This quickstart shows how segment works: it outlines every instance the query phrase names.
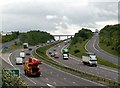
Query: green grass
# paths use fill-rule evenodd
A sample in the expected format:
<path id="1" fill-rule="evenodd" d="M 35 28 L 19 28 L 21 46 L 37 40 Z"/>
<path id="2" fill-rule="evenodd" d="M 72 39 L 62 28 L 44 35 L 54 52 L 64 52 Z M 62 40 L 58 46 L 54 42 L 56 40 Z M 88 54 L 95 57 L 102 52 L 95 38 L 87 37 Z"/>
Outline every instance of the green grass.
<path id="1" fill-rule="evenodd" d="M 102 59 L 99 57 L 97 57 L 98 63 L 98 64 L 105 65 L 105 66 L 113 68 L 118 69 L 120 70 L 120 66 L 114 64 L 106 60 Z"/>
<path id="2" fill-rule="evenodd" d="M 88 40 L 85 40 L 87 41 L 83 41 L 82 43 L 77 43 L 74 45 L 70 45 L 69 48 L 70 54 L 71 54 L 77 57 L 81 58 L 82 57 L 82 53 L 85 52 L 87 52 L 85 48 L 85 44 L 86 44 Z M 120 66 L 114 64 L 110 62 L 99 57 L 97 57 L 98 63 L 99 64 L 109 67 L 113 68 L 118 69 L 120 70 Z M 73 52 L 77 49 L 81 50 L 80 51 L 79 53 L 75 53 Z"/>
<path id="3" fill-rule="evenodd" d="M 85 47 L 84 47 L 88 40 L 85 40 L 87 41 L 83 41 L 82 43 L 77 43 L 74 45 L 70 45 L 69 48 L 69 52 L 73 55 L 78 57 L 82 57 L 82 53 L 85 52 L 86 52 Z M 74 51 L 78 49 L 80 52 L 76 53 Z"/>
<path id="4" fill-rule="evenodd" d="M 10 45 L 8 48 L 8 49 L 2 51 L 2 53 L 6 53 L 11 51 L 14 50 L 18 49 L 22 47 L 21 45 Z"/>
<path id="5" fill-rule="evenodd" d="M 119 55 L 118 52 L 116 50 L 112 50 L 111 47 L 112 46 L 106 46 L 105 44 L 101 43 L 99 43 L 99 47 L 105 51 L 112 54 L 120 57 L 120 53 Z"/>
<path id="6" fill-rule="evenodd" d="M 73 69 L 69 67 L 64 66 L 61 64 L 53 60 L 46 55 L 46 51 L 51 47 L 55 45 L 50 45 L 48 46 L 42 47 L 37 49 L 36 52 L 34 50 L 33 55 L 37 58 L 38 58 L 47 64 L 51 66 L 61 70 L 72 74 L 77 76 L 85 78 L 89 80 L 101 83 L 107 85 L 116 86 L 120 84 L 117 82 L 113 82 L 115 81 L 110 80 L 100 77 L 96 76 L 92 74 L 90 74 L 76 70 L 77 69 Z M 37 55 L 38 53 L 40 55 Z M 36 53 L 37 51 L 37 54 Z"/>

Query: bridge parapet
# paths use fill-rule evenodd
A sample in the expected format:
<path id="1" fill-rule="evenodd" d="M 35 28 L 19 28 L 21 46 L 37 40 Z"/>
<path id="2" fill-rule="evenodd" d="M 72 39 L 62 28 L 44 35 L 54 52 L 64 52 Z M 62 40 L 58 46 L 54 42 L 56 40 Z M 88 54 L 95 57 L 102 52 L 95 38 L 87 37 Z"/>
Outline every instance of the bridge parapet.
<path id="1" fill-rule="evenodd" d="M 59 40 L 61 40 L 61 37 L 66 37 L 68 39 L 70 37 L 74 37 L 74 35 L 52 35 L 55 37 L 59 37 Z"/>

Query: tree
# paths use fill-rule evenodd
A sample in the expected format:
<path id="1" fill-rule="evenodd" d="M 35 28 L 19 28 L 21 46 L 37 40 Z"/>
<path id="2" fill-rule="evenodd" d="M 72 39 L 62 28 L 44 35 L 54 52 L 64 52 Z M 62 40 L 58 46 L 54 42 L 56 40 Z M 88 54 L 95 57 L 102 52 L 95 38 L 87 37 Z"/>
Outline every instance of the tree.
<path id="1" fill-rule="evenodd" d="M 115 24 L 117 25 L 108 25 L 104 27 L 104 28 L 100 30 L 100 43 L 101 43 L 110 47 L 112 48 L 110 49 L 117 51 L 119 53 L 120 39 L 120 24 Z"/>
<path id="2" fill-rule="evenodd" d="M 33 30 L 34 31 L 30 31 L 26 33 L 20 35 L 20 37 L 19 37 L 21 42 L 23 42 L 21 43 L 27 42 L 31 45 L 37 45 L 38 44 L 47 42 L 49 40 L 55 40 L 53 36 L 46 32 Z"/>
<path id="3" fill-rule="evenodd" d="M 17 88 L 22 88 L 20 87 L 25 88 L 27 88 L 27 86 L 25 82 L 23 82 L 25 81 L 21 79 L 21 78 L 14 75 L 12 73 L 10 70 L 4 74 L 3 72 L 4 68 L 2 71 L 3 75 L 2 73 L 2 88 L 10 88 L 8 87 Z"/>

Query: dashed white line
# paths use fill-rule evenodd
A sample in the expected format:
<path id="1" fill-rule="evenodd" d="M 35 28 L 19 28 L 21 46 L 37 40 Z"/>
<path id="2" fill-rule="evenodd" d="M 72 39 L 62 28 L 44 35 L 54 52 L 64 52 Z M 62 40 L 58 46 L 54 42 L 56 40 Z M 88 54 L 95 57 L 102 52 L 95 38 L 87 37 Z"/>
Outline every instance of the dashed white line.
<path id="1" fill-rule="evenodd" d="M 50 84 L 45 84 L 51 88 L 56 88 L 54 86 Z"/>
<path id="2" fill-rule="evenodd" d="M 49 80 L 47 77 L 46 80 Z"/>
<path id="3" fill-rule="evenodd" d="M 56 84 L 56 82 L 52 82 L 55 84 Z"/>
<path id="4" fill-rule="evenodd" d="M 15 51 L 9 55 L 8 60 L 9 60 L 12 67 L 13 66 L 15 68 L 11 61 L 10 60 L 10 56 L 14 53 L 17 51 Z M 33 83 L 36 84 L 34 81 L 24 75 L 22 76 L 24 76 Z M 22 72 L 19 73 L 22 74 Z"/>
<path id="5" fill-rule="evenodd" d="M 25 76 L 26 78 L 35 84 L 37 83 Z"/>
<path id="6" fill-rule="evenodd" d="M 66 79 L 65 77 L 64 79 Z"/>
<path id="7" fill-rule="evenodd" d="M 109 71 L 111 71 L 117 73 L 119 72 L 117 71 L 106 68 L 102 67 L 98 67 Z"/>

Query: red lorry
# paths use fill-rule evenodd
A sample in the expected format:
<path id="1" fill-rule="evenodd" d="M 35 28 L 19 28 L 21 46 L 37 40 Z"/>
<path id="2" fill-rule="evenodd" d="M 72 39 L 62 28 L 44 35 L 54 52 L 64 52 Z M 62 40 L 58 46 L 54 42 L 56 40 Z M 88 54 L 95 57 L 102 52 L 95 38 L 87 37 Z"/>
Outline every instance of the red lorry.
<path id="1" fill-rule="evenodd" d="M 33 76 L 37 76 L 38 78 L 41 74 L 41 71 L 38 65 L 43 63 L 40 63 L 42 62 L 38 60 L 38 59 L 30 57 L 29 60 L 30 61 L 25 61 L 24 65 L 24 69 L 25 75 L 29 76 L 27 77 Z"/>

